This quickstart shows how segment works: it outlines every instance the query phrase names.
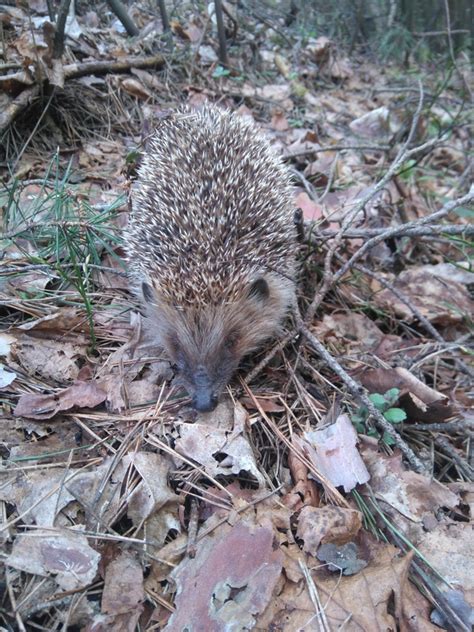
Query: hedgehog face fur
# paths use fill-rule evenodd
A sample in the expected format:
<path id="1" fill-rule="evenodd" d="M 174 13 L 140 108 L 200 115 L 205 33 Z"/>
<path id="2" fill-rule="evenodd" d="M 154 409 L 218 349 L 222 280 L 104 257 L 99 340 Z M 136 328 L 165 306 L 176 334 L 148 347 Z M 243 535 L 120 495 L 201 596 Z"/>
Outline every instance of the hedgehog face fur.
<path id="1" fill-rule="evenodd" d="M 144 301 L 152 335 L 156 337 L 178 369 L 183 384 L 191 395 L 194 407 L 200 411 L 212 410 L 243 356 L 258 348 L 264 340 L 275 334 L 294 299 L 295 243 L 292 196 L 288 173 L 254 125 L 214 106 L 207 106 L 198 112 L 184 108 L 162 119 L 150 140 L 132 194 L 132 211 L 126 236 L 129 266 L 133 280 Z"/>

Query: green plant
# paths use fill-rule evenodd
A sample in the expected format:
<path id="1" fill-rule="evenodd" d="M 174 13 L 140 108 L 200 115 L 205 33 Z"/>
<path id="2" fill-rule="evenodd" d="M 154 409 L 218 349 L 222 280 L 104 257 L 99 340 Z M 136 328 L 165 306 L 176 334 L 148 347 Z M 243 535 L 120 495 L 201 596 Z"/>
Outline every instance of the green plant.
<path id="1" fill-rule="evenodd" d="M 393 425 L 403 422 L 407 416 L 404 410 L 393 405 L 399 400 L 400 392 L 398 388 L 391 388 L 383 394 L 375 393 L 369 395 L 369 399 L 374 405 L 383 415 L 387 421 Z M 352 421 L 358 433 L 382 439 L 382 441 L 388 445 L 393 445 L 394 441 L 388 433 L 384 432 L 382 437 L 377 429 L 369 426 L 368 423 L 369 411 L 365 406 L 361 406 L 356 413 L 352 415 Z"/>
<path id="2" fill-rule="evenodd" d="M 226 77 L 230 75 L 230 70 L 223 67 L 223 66 L 217 65 L 212 74 L 212 77 L 215 79 L 223 77 Z"/>
<path id="3" fill-rule="evenodd" d="M 96 346 L 93 322 L 93 307 L 90 296 L 93 289 L 92 270 L 101 266 L 101 258 L 105 251 L 117 259 L 114 249 L 121 241 L 113 222 L 117 209 L 123 202 L 123 196 L 119 196 L 110 204 L 99 208 L 92 206 L 82 193 L 71 184 L 71 162 L 62 174 L 57 153 L 48 167 L 45 177 L 31 196 L 22 195 L 25 186 L 15 179 L 11 185 L 6 186 L 1 198 L 5 208 L 3 233 L 0 237 L 5 247 L 12 243 L 22 255 L 27 265 L 42 266 L 59 278 L 59 289 L 77 290 L 86 311 L 90 330 L 92 346 Z"/>

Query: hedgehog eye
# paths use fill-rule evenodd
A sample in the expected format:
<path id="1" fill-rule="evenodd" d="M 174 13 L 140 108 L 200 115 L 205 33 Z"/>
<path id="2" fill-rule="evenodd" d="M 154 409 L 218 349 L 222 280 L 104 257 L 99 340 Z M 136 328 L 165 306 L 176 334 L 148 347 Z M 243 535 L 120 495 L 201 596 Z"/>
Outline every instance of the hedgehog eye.
<path id="1" fill-rule="evenodd" d="M 224 341 L 224 345 L 227 349 L 232 350 L 236 345 L 238 340 L 238 336 L 237 332 L 232 332 L 226 336 Z"/>
<path id="2" fill-rule="evenodd" d="M 267 281 L 263 278 L 257 278 L 251 285 L 248 294 L 249 298 L 256 298 L 260 300 L 266 300 L 269 296 L 269 287 Z"/>
<path id="3" fill-rule="evenodd" d="M 153 300 L 153 294 L 152 289 L 148 283 L 144 282 L 142 284 L 142 291 L 144 299 L 148 302 L 152 302 Z"/>

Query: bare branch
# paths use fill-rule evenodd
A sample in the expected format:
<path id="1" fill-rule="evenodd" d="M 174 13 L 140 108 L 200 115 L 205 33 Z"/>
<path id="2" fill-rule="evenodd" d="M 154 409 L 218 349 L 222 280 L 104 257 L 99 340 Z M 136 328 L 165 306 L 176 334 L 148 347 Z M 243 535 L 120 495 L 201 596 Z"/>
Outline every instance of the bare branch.
<path id="1" fill-rule="evenodd" d="M 129 15 L 127 10 L 120 0 L 107 0 L 107 3 L 110 7 L 113 12 L 121 22 L 129 36 L 134 37 L 139 34 L 139 30 Z"/>
<path id="2" fill-rule="evenodd" d="M 426 225 L 433 221 L 436 221 L 448 215 L 453 210 L 463 205 L 471 203 L 474 199 L 474 185 L 471 185 L 470 191 L 465 195 L 447 203 L 439 210 L 432 214 L 404 225 L 405 229 L 421 227 Z M 381 235 L 375 236 L 367 241 L 338 271 L 333 278 L 333 283 L 335 283 L 346 274 L 346 273 L 353 265 L 357 261 L 369 250 L 379 243 L 384 240 L 398 235 L 400 226 L 388 229 Z"/>
<path id="3" fill-rule="evenodd" d="M 383 239 L 391 238 L 412 237 L 419 237 L 441 235 L 463 235 L 467 236 L 474 235 L 474 225 L 452 225 L 438 224 L 423 226 L 410 226 L 407 224 L 403 224 L 397 227 L 381 228 L 366 228 L 352 229 L 348 231 L 343 235 L 343 239 L 365 239 L 379 236 Z M 308 223 L 311 225 L 306 229 L 309 237 L 305 237 L 310 243 L 324 241 L 335 237 L 339 231 L 330 229 L 318 231 L 313 229 L 313 223 Z M 394 228 L 398 228 L 398 233 L 394 235 L 392 232 Z M 390 235 L 386 238 L 385 235 L 389 231 L 391 231 Z"/>
<path id="4" fill-rule="evenodd" d="M 53 49 L 53 57 L 58 60 L 62 55 L 64 51 L 65 28 L 71 0 L 62 0 L 57 15 Z"/>
<path id="5" fill-rule="evenodd" d="M 229 61 L 228 56 L 224 22 L 223 15 L 222 0 L 215 0 L 214 5 L 217 23 L 217 27 L 219 44 L 219 59 L 222 65 L 226 67 L 229 65 Z"/>

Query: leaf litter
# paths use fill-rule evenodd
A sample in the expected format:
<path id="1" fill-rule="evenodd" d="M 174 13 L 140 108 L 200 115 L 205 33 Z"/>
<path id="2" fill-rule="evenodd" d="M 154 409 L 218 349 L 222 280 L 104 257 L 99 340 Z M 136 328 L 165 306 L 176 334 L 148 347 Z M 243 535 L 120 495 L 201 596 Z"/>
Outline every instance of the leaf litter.
<path id="1" fill-rule="evenodd" d="M 310 330 L 364 388 L 385 418 L 422 458 L 425 473 L 414 472 L 337 375 L 295 334 L 242 390 L 235 380 L 232 393 L 213 413 L 195 418 L 163 354 L 146 338 L 135 298 L 128 291 L 117 230 L 126 224 L 127 207 L 113 195 L 127 190 L 125 154 L 136 152 L 141 119 L 153 120 L 186 94 L 190 104 L 219 99 L 231 107 L 236 94 L 246 100 L 239 112 L 260 122 L 296 173 L 295 206 L 302 211 L 307 230 L 300 302 L 306 309 L 325 274 L 324 260 L 347 215 L 357 210 L 337 252 L 340 266 L 380 231 L 424 219 L 454 193 L 465 165 L 466 126 L 463 121 L 451 128 L 450 146 L 441 142 L 422 158 L 423 179 L 410 160 L 362 210 L 356 207 L 393 160 L 403 134 L 405 110 L 414 117 L 414 101 L 381 90 L 399 79 L 394 68 L 384 75 L 371 62 L 351 62 L 328 37 L 310 38 L 302 53 L 300 78 L 294 79 L 290 53 L 266 43 L 259 56 L 272 77 L 264 86 L 216 72 L 216 56 L 200 14 L 172 25 L 178 47 L 196 46 L 191 58 L 176 63 L 174 87 L 162 74 L 129 66 L 134 77 L 115 75 L 66 81 L 58 106 L 68 137 L 75 163 L 68 182 L 58 183 L 69 168 L 63 155 L 45 171 L 44 155 L 58 147 L 58 126 L 33 137 L 15 171 L 25 181 L 16 204 L 1 196 L 5 232 L 0 289 L 5 312 L 2 316 L 0 383 L 2 390 L 2 465 L 0 476 L 2 562 L 7 591 L 1 615 L 9 628 L 17 624 L 90 631 L 150 629 L 175 630 L 311 629 L 470 629 L 474 601 L 472 543 L 473 487 L 468 475 L 472 420 L 469 416 L 469 325 L 472 315 L 470 255 L 464 229 L 472 218 L 470 207 L 451 215 L 447 231 L 412 237 L 407 231 L 378 243 L 326 293 Z M 35 57 L 55 80 L 49 65 L 50 45 L 40 26 L 47 23 L 46 8 L 36 1 L 30 11 L 42 13 L 41 21 L 26 29 L 25 8 L 8 7 L 12 58 L 28 66 Z M 77 17 L 75 36 L 69 43 L 80 56 L 97 54 L 92 41 L 122 57 L 146 53 L 146 45 L 97 26 L 102 18 L 92 11 Z M 450 85 L 440 95 L 443 106 L 423 109 L 416 133 L 448 114 L 453 126 L 457 93 Z M 2 95 L 32 89 L 34 77 L 23 70 L 9 74 L 0 85 Z M 51 215 L 51 205 L 62 199 L 74 200 L 77 216 Z M 109 103 L 107 130 L 94 111 L 101 98 Z M 31 130 L 20 116 L 15 131 L 27 139 Z M 461 421 L 461 430 L 451 433 L 449 424 Z M 358 416 L 363 418 L 362 434 L 356 434 Z M 269 349 L 251 359 L 255 367 Z"/>

